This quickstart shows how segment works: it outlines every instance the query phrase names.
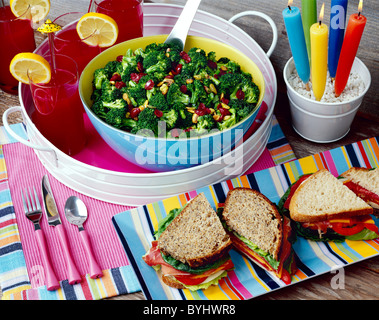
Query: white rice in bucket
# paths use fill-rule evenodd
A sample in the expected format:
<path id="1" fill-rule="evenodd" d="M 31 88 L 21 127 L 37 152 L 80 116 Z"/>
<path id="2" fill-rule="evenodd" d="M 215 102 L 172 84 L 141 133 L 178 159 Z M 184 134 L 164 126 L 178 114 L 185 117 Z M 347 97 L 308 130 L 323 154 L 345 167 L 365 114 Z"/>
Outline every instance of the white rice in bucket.
<path id="1" fill-rule="evenodd" d="M 339 97 L 336 97 L 334 91 L 334 80 L 331 79 L 328 71 L 327 76 L 326 85 L 324 94 L 320 102 L 331 103 L 347 102 L 357 97 L 363 93 L 365 89 L 365 85 L 359 74 L 355 72 L 351 72 L 346 86 L 344 90 Z M 316 100 L 313 93 L 312 86 L 312 82 L 310 81 L 308 82 L 310 89 L 311 90 L 307 91 L 304 84 L 298 75 L 295 68 L 293 72 L 288 79 L 288 81 L 292 88 L 298 93 L 306 98 L 313 100 Z"/>

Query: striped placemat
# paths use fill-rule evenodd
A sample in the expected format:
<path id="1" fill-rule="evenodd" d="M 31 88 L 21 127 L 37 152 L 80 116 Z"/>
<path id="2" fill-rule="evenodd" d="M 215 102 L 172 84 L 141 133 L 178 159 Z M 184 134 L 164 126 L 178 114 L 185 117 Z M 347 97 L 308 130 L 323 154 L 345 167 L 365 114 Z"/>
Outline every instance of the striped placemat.
<path id="1" fill-rule="evenodd" d="M 121 213 L 113 217 L 113 222 L 129 258 L 133 266 L 146 298 L 153 299 L 249 299 L 286 286 L 286 284 L 262 269 L 235 251 L 231 250 L 231 256 L 235 266 L 234 270 L 228 273 L 228 277 L 222 279 L 218 286 L 213 286 L 205 290 L 199 290 L 195 292 L 170 288 L 161 282 L 156 272 L 143 261 L 142 257 L 150 247 L 154 232 L 157 228 L 158 223 L 171 209 L 180 207 L 200 193 L 204 193 L 215 210 L 219 203 L 224 203 L 228 190 L 237 187 L 245 187 L 257 190 L 264 194 L 274 203 L 278 203 L 281 197 L 290 185 L 301 175 L 315 172 L 322 168 L 328 168 L 336 177 L 353 166 L 370 168 L 379 166 L 379 137 L 365 140 L 318 154 L 293 161 L 187 193 Z M 293 247 L 297 256 L 298 271 L 292 278 L 292 282 L 296 283 L 313 277 L 374 256 L 379 255 L 379 239 L 367 241 L 346 241 L 342 243 L 327 243 L 310 241 L 299 237 Z M 374 218 L 375 222 L 379 227 L 379 219 Z"/>
<path id="2" fill-rule="evenodd" d="M 45 300 L 83 300 L 99 299 L 140 291 L 140 286 L 130 265 L 121 266 L 105 270 L 102 278 L 93 280 L 84 274 L 82 283 L 72 286 L 65 280 L 61 281 L 61 289 L 51 292 L 47 291 L 45 286 L 33 286 L 33 273 L 39 270 L 28 270 L 26 264 L 20 236 L 20 230 L 17 223 L 14 204 L 11 197 L 12 191 L 9 185 L 7 170 L 13 170 L 6 167 L 6 156 L 3 151 L 3 145 L 18 142 L 6 132 L 4 127 L 0 127 L 0 286 L 2 290 L 2 299 Z M 265 166 L 283 163 L 295 158 L 291 148 L 284 136 L 276 119 L 274 118 L 271 134 L 266 151 L 273 158 Z M 14 131 L 20 136 L 27 139 L 25 128 L 22 124 L 10 125 Z M 116 212 L 126 211 L 126 208 Z"/>

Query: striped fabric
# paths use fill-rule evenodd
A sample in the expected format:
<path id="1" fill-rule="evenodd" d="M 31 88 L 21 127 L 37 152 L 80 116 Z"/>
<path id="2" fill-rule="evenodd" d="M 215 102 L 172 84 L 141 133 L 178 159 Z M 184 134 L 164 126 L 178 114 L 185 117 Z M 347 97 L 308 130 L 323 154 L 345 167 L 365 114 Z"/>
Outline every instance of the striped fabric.
<path id="1" fill-rule="evenodd" d="M 241 255 L 232 250 L 231 255 L 236 269 L 228 273 L 228 277 L 221 280 L 218 286 L 213 286 L 208 289 L 194 292 L 170 288 L 161 283 L 157 274 L 154 269 L 146 265 L 141 258 L 149 248 L 159 221 L 172 209 L 182 206 L 190 199 L 203 192 L 215 210 L 218 204 L 224 202 L 228 190 L 237 187 L 247 187 L 260 191 L 276 204 L 287 189 L 300 175 L 314 172 L 322 168 L 327 168 L 336 176 L 342 173 L 352 166 L 365 167 L 378 167 L 379 159 L 379 138 L 372 138 L 366 140 L 287 163 L 217 184 L 118 214 L 113 217 L 113 222 L 138 278 L 142 289 L 147 299 L 249 299 L 286 286 L 283 282 L 257 266 Z M 310 241 L 300 237 L 294 245 L 299 269 L 292 279 L 293 284 L 310 278 L 377 255 L 379 251 L 379 240 L 361 241 L 346 241 L 342 243 L 326 243 Z M 379 220 L 374 218 L 376 225 L 379 225 Z"/>
<path id="2" fill-rule="evenodd" d="M 0 127 L 0 286 L 3 294 L 2 299 L 44 300 L 49 299 L 53 300 L 58 299 L 80 300 L 83 299 L 89 300 L 96 299 L 100 299 L 117 295 L 138 291 L 140 287 L 134 272 L 130 265 L 122 266 L 105 270 L 102 278 L 95 280 L 88 278 L 88 275 L 83 277 L 82 283 L 74 286 L 69 285 L 66 280 L 61 281 L 61 289 L 54 292 L 47 291 L 45 286 L 35 287 L 31 282 L 29 277 L 34 270 L 27 270 L 24 254 L 20 239 L 19 227 L 17 224 L 14 206 L 11 197 L 11 191 L 8 182 L 7 168 L 6 168 L 2 145 L 18 142 L 6 132 L 4 127 Z M 274 163 L 270 160 L 270 165 L 283 163 L 295 157 L 278 124 L 274 117 L 272 132 L 269 141 L 270 146 L 264 151 L 273 157 Z M 27 139 L 27 135 L 23 124 L 10 125 L 14 131 L 20 136 Z M 127 209 L 121 209 L 119 212 Z"/>

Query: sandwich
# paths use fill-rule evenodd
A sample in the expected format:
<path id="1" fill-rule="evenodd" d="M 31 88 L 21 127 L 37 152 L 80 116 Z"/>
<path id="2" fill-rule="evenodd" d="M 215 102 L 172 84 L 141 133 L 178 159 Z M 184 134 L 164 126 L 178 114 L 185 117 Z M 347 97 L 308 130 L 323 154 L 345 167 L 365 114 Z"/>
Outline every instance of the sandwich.
<path id="1" fill-rule="evenodd" d="M 220 279 L 227 276 L 227 271 L 232 270 L 234 266 L 228 253 L 232 247 L 232 243 L 229 236 L 225 231 L 219 218 L 202 192 L 193 199 L 182 208 L 171 210 L 167 216 L 159 224 L 152 246 L 147 253 L 143 256 L 143 260 L 157 271 L 160 271 L 162 282 L 171 287 L 179 289 L 188 289 L 194 291 L 200 289 L 205 289 L 212 285 L 217 285 Z"/>
<path id="2" fill-rule="evenodd" d="M 280 279 L 286 284 L 291 283 L 291 277 L 296 271 L 296 266 L 292 244 L 293 239 L 291 230 L 290 221 L 287 217 L 282 217 L 277 208 L 267 197 L 255 190 L 247 188 L 236 188 L 229 191 L 223 208 L 221 213 L 224 226 L 228 233 L 236 250 L 243 254 L 251 260 Z"/>
<path id="3" fill-rule="evenodd" d="M 379 210 L 379 169 L 375 168 L 371 169 L 363 168 L 352 167 L 347 171 L 341 174 L 340 176 L 343 180 L 344 185 L 348 187 L 351 190 L 358 196 L 368 203 L 375 210 Z"/>
<path id="4" fill-rule="evenodd" d="M 293 222 L 293 228 L 299 236 L 316 241 L 329 241 L 342 242 L 346 240 L 371 240 L 379 237 L 378 227 L 375 224 L 371 216 L 373 209 L 369 205 L 346 186 L 345 186 L 341 180 L 335 177 L 327 169 L 321 169 L 315 173 L 303 176 L 289 188 L 278 204 L 283 213 L 290 217 Z"/>

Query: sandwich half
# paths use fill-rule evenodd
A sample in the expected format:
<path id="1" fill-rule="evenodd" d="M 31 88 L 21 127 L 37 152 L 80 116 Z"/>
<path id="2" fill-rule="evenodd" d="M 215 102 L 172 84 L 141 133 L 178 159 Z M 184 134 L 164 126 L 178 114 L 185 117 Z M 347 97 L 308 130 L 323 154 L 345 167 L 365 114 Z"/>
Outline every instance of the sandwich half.
<path id="1" fill-rule="evenodd" d="M 232 247 L 232 243 L 229 236 L 225 231 L 219 218 L 202 192 L 189 202 L 185 207 L 173 210 L 159 223 L 157 231 L 155 235 L 156 241 L 152 241 L 152 246 L 148 252 L 143 256 L 143 260 L 150 266 L 157 270 L 161 270 L 161 279 L 167 285 L 178 289 L 182 289 L 186 288 L 194 291 L 200 289 L 205 289 L 212 285 L 217 285 L 219 280 L 223 277 L 227 276 L 227 271 L 232 270 L 234 266 L 228 253 Z"/>
<path id="2" fill-rule="evenodd" d="M 379 237 L 378 229 L 370 215 L 373 211 L 372 207 L 360 198 L 327 170 L 322 169 L 313 174 L 302 176 L 299 180 L 290 187 L 280 201 L 279 208 L 283 207 L 284 213 L 289 215 L 293 222 L 293 227 L 298 235 L 316 241 L 332 241 L 341 242 L 346 239 L 353 240 L 369 240 Z"/>
<path id="3" fill-rule="evenodd" d="M 270 272 L 287 284 L 291 283 L 291 275 L 296 272 L 296 266 L 293 253 L 290 222 L 288 218 L 283 218 L 277 209 L 276 205 L 271 202 L 267 197 L 255 190 L 247 188 L 236 188 L 229 191 L 224 206 L 222 213 L 222 219 L 225 227 L 231 238 L 234 247 L 240 252 L 266 270 Z"/>
<path id="4" fill-rule="evenodd" d="M 352 167 L 346 172 L 342 173 L 340 177 L 344 179 L 343 183 L 358 196 L 365 201 L 376 210 L 379 210 L 379 168 L 372 169 Z"/>

